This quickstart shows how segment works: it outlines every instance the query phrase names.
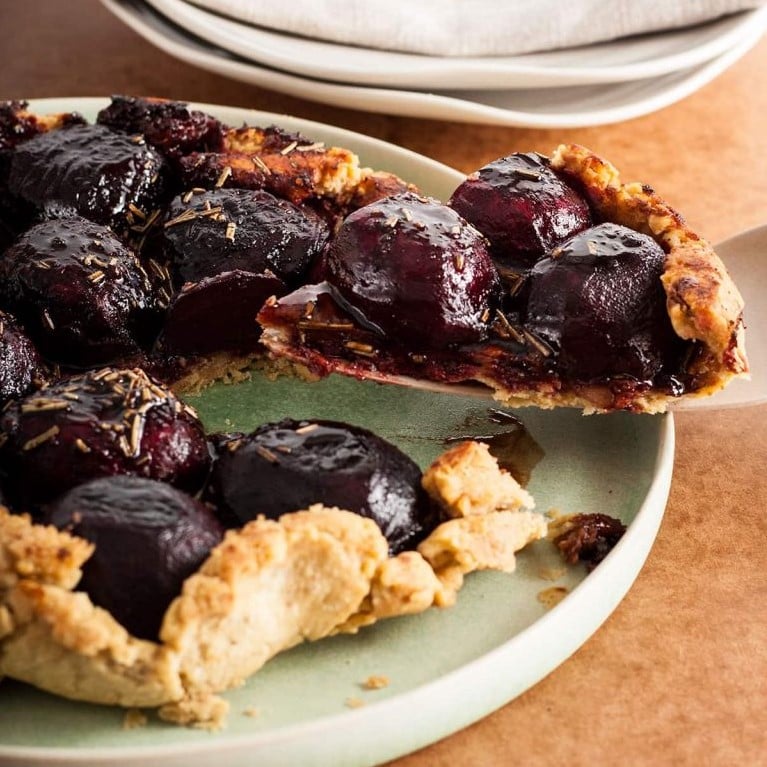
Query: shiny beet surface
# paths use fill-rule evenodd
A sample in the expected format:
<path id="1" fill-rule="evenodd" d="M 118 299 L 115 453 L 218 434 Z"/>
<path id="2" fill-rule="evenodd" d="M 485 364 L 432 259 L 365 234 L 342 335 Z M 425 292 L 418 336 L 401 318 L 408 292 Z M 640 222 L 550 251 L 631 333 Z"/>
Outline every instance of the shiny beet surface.
<path id="1" fill-rule="evenodd" d="M 140 137 L 115 133 L 103 126 L 79 126 L 53 131 L 35 137 L 16 148 L 11 161 L 8 179 L 9 191 L 34 207 L 46 217 L 75 213 L 98 223 L 111 225 L 116 231 L 125 232 L 132 226 L 141 227 L 145 217 L 165 202 L 168 169 L 164 159 Z"/>
<path id="2" fill-rule="evenodd" d="M 18 505 L 34 507 L 54 499 L 66 490 L 93 478 L 122 474 L 136 475 L 168 482 L 191 492 L 197 491 L 206 479 L 210 460 L 204 431 L 194 411 L 180 402 L 173 394 L 150 379 L 141 369 L 123 370 L 105 368 L 62 380 L 11 404 L 0 417 L 0 463 L 5 474 L 8 494 Z"/>
<path id="3" fill-rule="evenodd" d="M 7 251 L 0 263 L 0 294 L 5 305 L 15 311 L 47 358 L 73 366 L 90 366 L 112 362 L 125 355 L 134 354 L 151 341 L 158 330 L 159 310 L 147 275 L 132 252 L 121 243 L 109 228 L 77 217 L 44 221 L 24 233 Z"/>
<path id="4" fill-rule="evenodd" d="M 160 347 L 167 353 L 180 355 L 207 354 L 225 350 L 251 351 L 257 348 L 261 330 L 256 320 L 256 315 L 266 299 L 273 295 L 283 295 L 287 290 L 283 282 L 271 274 L 257 274 L 236 270 L 205 278 L 195 283 L 187 283 L 175 297 L 170 305 L 160 341 Z"/>
<path id="5" fill-rule="evenodd" d="M 190 110 L 184 102 L 121 96 L 113 96 L 110 105 L 99 112 L 96 122 L 118 132 L 144 135 L 147 142 L 168 158 L 173 160 L 192 152 L 218 151 L 222 146 L 223 130 L 221 123 L 215 118 L 197 110 Z"/>
<path id="6" fill-rule="evenodd" d="M 405 193 L 387 198 L 360 209 L 348 216 L 326 252 L 324 263 L 326 278 L 347 301 L 385 334 L 413 345 L 438 348 L 481 340 L 487 334 L 487 320 L 498 293 L 498 277 L 481 235 L 450 208 L 412 193 Z"/>
<path id="7" fill-rule="evenodd" d="M 274 519 L 284 513 L 308 508 L 313 503 L 335 506 L 374 519 L 387 539 L 392 553 L 414 547 L 439 521 L 420 485 L 421 473 L 417 465 L 396 447 L 365 429 L 333 421 L 296 421 L 287 419 L 280 422 L 261 426 L 249 435 L 225 435 L 217 437 L 218 458 L 213 466 L 212 483 L 217 502 L 223 514 L 232 514 L 242 525 L 260 513 Z"/>
<path id="8" fill-rule="evenodd" d="M 27 111 L 27 101 L 6 101 L 0 103 L 0 253 L 11 243 L 17 234 L 25 229 L 32 222 L 35 211 L 33 207 L 11 194 L 8 188 L 8 179 L 14 147 L 52 128 L 65 127 L 83 123 L 83 119 L 76 113 L 57 115 L 42 121 L 35 115 Z"/>
<path id="9" fill-rule="evenodd" d="M 105 609 L 132 634 L 141 638 L 156 640 L 164 614 L 171 601 L 179 594 L 184 580 L 196 571 L 223 536 L 223 527 L 209 508 L 190 496 L 166 484 L 136 477 L 121 476 L 96 479 L 75 487 L 55 502 L 45 515 L 45 522 L 95 543 L 95 551 L 85 564 L 78 588 L 86 592 L 95 604 Z"/>
<path id="10" fill-rule="evenodd" d="M 13 397 L 21 397 L 35 387 L 41 385 L 46 375 L 45 367 L 32 341 L 11 314 L 0 311 L 0 405 Z"/>
<path id="11" fill-rule="evenodd" d="M 286 282 L 295 283 L 308 268 L 311 261 L 321 250 L 328 236 L 328 228 L 322 220 L 310 211 L 301 209 L 264 191 L 236 189 L 220 189 L 197 194 L 186 194 L 175 199 L 171 204 L 164 230 L 164 238 L 168 257 L 172 264 L 178 283 L 193 282 L 224 272 L 239 270 L 258 274 L 270 271 Z"/>
<path id="12" fill-rule="evenodd" d="M 544 340 L 558 352 L 558 368 L 564 379 L 588 382 L 612 376 L 629 376 L 641 381 L 651 380 L 675 352 L 678 342 L 666 312 L 664 291 L 660 280 L 665 256 L 661 248 L 649 237 L 619 225 L 606 223 L 580 233 L 564 243 L 535 265 L 530 275 L 525 327 Z"/>
<path id="13" fill-rule="evenodd" d="M 491 254 L 500 266 L 522 271 L 530 267 L 550 249 L 567 238 L 591 225 L 590 211 L 585 200 L 552 171 L 545 157 L 533 153 L 529 154 L 515 154 L 493 161 L 472 175 L 455 190 L 448 204 L 489 239 Z"/>

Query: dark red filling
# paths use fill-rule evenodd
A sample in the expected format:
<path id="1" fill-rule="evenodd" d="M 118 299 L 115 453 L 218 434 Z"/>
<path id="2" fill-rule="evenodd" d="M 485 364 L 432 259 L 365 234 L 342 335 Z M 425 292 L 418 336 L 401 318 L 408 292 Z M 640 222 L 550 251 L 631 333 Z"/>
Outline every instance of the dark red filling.
<path id="1" fill-rule="evenodd" d="M 271 273 L 259 274 L 239 270 L 235 270 L 204 278 L 197 283 L 187 283 L 175 297 L 169 308 L 159 345 L 165 355 L 205 355 L 222 351 L 249 352 L 259 348 L 261 328 L 255 318 L 258 310 L 270 296 L 283 295 L 287 290 L 285 284 Z"/>
<path id="2" fill-rule="evenodd" d="M 604 514 L 579 514 L 571 517 L 566 521 L 566 531 L 554 538 L 554 544 L 558 547 L 566 561 L 570 564 L 584 562 L 588 571 L 592 571 L 609 553 L 622 537 L 626 530 L 626 526 L 619 520 Z"/>
<path id="3" fill-rule="evenodd" d="M 118 132 L 143 135 L 148 143 L 169 159 L 175 160 L 192 152 L 218 151 L 223 142 L 223 127 L 219 121 L 208 114 L 195 110 L 191 110 L 182 102 L 121 96 L 113 96 L 111 104 L 99 112 L 96 122 Z"/>
<path id="4" fill-rule="evenodd" d="M 190 191 L 176 198 L 169 207 L 163 234 L 166 254 L 173 267 L 178 285 L 235 270 L 261 274 L 269 271 L 286 282 L 296 284 L 328 239 L 328 227 L 317 215 L 261 190 L 219 189 L 212 191 Z"/>
<path id="5" fill-rule="evenodd" d="M 479 341 L 487 335 L 490 312 L 498 298 L 500 284 L 483 238 L 451 209 L 434 201 L 407 192 L 378 201 L 356 211 L 347 217 L 325 254 L 324 267 L 326 278 L 342 297 L 362 313 L 371 327 L 377 328 L 381 335 L 404 338 L 413 345 L 440 348 Z"/>
<path id="6" fill-rule="evenodd" d="M 101 125 L 77 125 L 65 130 L 56 130 L 41 134 L 19 145 L 13 154 L 8 175 L 8 189 L 11 194 L 34 207 L 41 215 L 52 217 L 67 213 L 75 213 L 98 223 L 110 225 L 117 231 L 126 232 L 143 221 L 165 202 L 168 185 L 168 169 L 165 161 L 140 135 L 130 136 L 116 133 Z"/>
<path id="7" fill-rule="evenodd" d="M 675 334 L 666 311 L 664 290 L 661 281 L 665 257 L 663 250 L 649 237 L 622 226 L 606 223 L 577 234 L 554 249 L 535 264 L 529 275 L 523 325 L 555 349 L 558 370 L 564 379 L 591 382 L 617 375 L 650 382 L 679 359 L 681 342 Z"/>
<path id="8" fill-rule="evenodd" d="M 652 387 L 680 395 L 687 384 L 681 369 L 686 346 L 675 336 L 667 316 L 659 276 L 664 253 L 648 238 L 615 225 L 604 225 L 575 236 L 571 246 L 539 262 L 530 277 L 530 285 L 518 300 L 522 312 L 488 308 L 488 338 L 478 343 L 455 345 L 442 349 L 412 333 L 384 332 L 357 304 L 349 302 L 332 283 L 307 286 L 265 306 L 257 317 L 263 326 L 279 330 L 279 341 L 271 331 L 269 343 L 281 353 L 306 364 L 316 373 L 323 376 L 336 370 L 352 375 L 384 379 L 399 375 L 450 383 L 481 381 L 503 385 L 509 392 L 534 390 L 546 395 L 566 390 L 579 394 L 603 409 L 632 409 L 635 397 Z M 577 258 L 581 241 L 589 257 Z M 574 355 L 570 348 L 582 338 L 586 338 Z"/>
<path id="9" fill-rule="evenodd" d="M 5 404 L 9 399 L 21 397 L 34 388 L 41 386 L 48 376 L 48 372 L 32 341 L 13 316 L 0 310 L 0 403 Z"/>
<path id="10" fill-rule="evenodd" d="M 392 554 L 413 547 L 436 526 L 440 519 L 420 485 L 421 473 L 417 465 L 399 449 L 367 430 L 339 422 L 325 421 L 295 421 L 287 419 L 277 423 L 263 425 L 250 434 L 220 435 L 214 438 L 218 456 L 213 468 L 212 487 L 215 499 L 222 513 L 230 515 L 235 524 L 241 525 L 261 514 L 274 519 L 285 513 L 308 508 L 311 504 L 320 503 L 354 512 L 375 521 L 387 539 Z"/>
<path id="11" fill-rule="evenodd" d="M 183 581 L 195 572 L 223 536 L 223 528 L 211 509 L 190 496 L 164 483 L 136 477 L 120 476 L 97 479 L 72 489 L 60 498 L 47 512 L 44 522 L 66 530 L 95 544 L 95 551 L 83 566 L 83 575 L 78 587 L 89 595 L 94 604 L 104 608 L 134 636 L 156 641 L 163 617 L 170 603 L 180 592 Z"/>

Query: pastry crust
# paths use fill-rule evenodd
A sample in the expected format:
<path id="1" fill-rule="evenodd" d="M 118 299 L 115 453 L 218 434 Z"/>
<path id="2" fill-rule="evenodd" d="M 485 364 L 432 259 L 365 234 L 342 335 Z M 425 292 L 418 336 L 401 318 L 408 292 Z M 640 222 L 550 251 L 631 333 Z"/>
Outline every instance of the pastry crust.
<path id="1" fill-rule="evenodd" d="M 81 567 L 95 549 L 91 543 L 51 527 L 34 524 L 27 515 L 14 515 L 0 507 L 0 676 L 6 675 L 73 699 L 127 706 L 154 706 L 181 696 L 183 692 L 172 655 L 156 644 L 132 637 L 105 611 L 94 606 L 85 594 L 71 592 L 81 577 Z"/>
<path id="2" fill-rule="evenodd" d="M 297 204 L 312 199 L 330 198 L 339 205 L 345 205 L 354 194 L 362 175 L 357 155 L 346 149 L 338 147 L 326 147 L 321 143 L 313 143 L 298 134 L 289 133 L 275 127 L 267 128 L 245 126 L 225 131 L 222 152 L 191 154 L 182 160 L 187 181 L 193 183 L 197 180 L 214 181 L 218 178 L 226 179 L 226 185 L 244 188 L 265 188 Z"/>
<path id="3" fill-rule="evenodd" d="M 0 673 L 65 697 L 127 707 L 160 707 L 160 717 L 180 724 L 213 728 L 222 726 L 228 704 L 215 694 L 240 684 L 277 653 L 303 642 L 343 632 L 352 633 L 381 619 L 421 612 L 433 606 L 453 605 L 465 574 L 482 568 L 513 572 L 516 551 L 547 533 L 542 515 L 516 509 L 534 502 L 487 452 L 486 447 L 467 442 L 453 448 L 426 472 L 434 501 L 457 517 L 441 524 L 414 550 L 389 558 L 387 541 L 374 521 L 348 511 L 320 506 L 283 515 L 278 521 L 259 518 L 227 534 L 166 610 L 158 643 L 132 637 L 107 611 L 93 605 L 87 594 L 72 591 L 94 546 L 65 532 L 32 523 L 28 517 L 0 510 Z M 480 494 L 470 474 L 475 467 L 483 485 L 497 486 Z M 456 501 L 455 487 L 476 498 L 471 504 Z"/>
<path id="4" fill-rule="evenodd" d="M 183 697 L 183 691 L 177 669 L 177 658 L 168 649 L 151 642 L 133 637 L 104 610 L 94 606 L 85 594 L 23 579 L 7 595 L 6 604 L 14 620 L 14 630 L 0 645 L 0 673 L 72 699 L 128 707 L 152 707 Z"/>
<path id="5" fill-rule="evenodd" d="M 60 531 L 53 527 L 34 524 L 27 514 L 12 514 L 0 505 L 0 605 L 4 600 L 6 593 L 17 584 L 20 579 L 26 579 L 36 583 L 53 585 L 68 589 L 73 588 L 81 577 L 81 567 L 93 552 L 93 545 L 84 540 Z"/>
<path id="6" fill-rule="evenodd" d="M 379 564 L 387 557 L 387 543 L 374 522 L 349 512 L 319 507 L 282 516 L 277 522 L 260 518 L 227 535 L 196 574 L 185 582 L 181 596 L 172 603 L 162 624 L 161 639 L 179 655 L 181 676 L 188 691 L 195 694 L 219 691 L 243 682 L 274 655 L 303 641 L 324 637 L 356 610 L 369 590 L 369 582 Z"/>

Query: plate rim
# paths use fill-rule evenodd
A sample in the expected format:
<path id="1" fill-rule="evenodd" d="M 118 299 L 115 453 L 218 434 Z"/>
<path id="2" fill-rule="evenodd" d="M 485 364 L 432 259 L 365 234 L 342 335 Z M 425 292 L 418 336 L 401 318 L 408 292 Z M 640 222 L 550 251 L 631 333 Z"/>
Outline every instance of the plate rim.
<path id="1" fill-rule="evenodd" d="M 654 418 L 659 422 L 652 480 L 635 516 L 622 539 L 599 566 L 598 577 L 586 577 L 567 598 L 511 638 L 477 658 L 441 676 L 412 689 L 359 709 L 323 716 L 297 724 L 291 724 L 256 733 L 225 735 L 208 743 L 201 742 L 109 747 L 89 747 L 5 746 L 0 743 L 0 764 L 53 764 L 80 765 L 114 763 L 140 765 L 151 755 L 154 764 L 181 757 L 234 756 L 243 748 L 265 748 L 279 744 L 300 749 L 306 738 L 322 735 L 329 741 L 340 736 L 345 744 L 382 727 L 398 731 L 411 720 L 412 706 L 427 706 L 432 714 L 441 706 L 443 715 L 436 727 L 425 729 L 408 743 L 374 753 L 375 760 L 392 759 L 438 740 L 480 719 L 521 694 L 565 662 L 609 617 L 631 587 L 651 550 L 664 514 L 672 477 L 675 439 L 673 414 L 636 417 Z M 480 704 L 456 714 L 453 695 L 481 675 L 496 680 L 496 670 L 520 653 L 520 645 L 534 654 L 542 652 L 538 639 L 560 631 L 569 632 L 565 651 L 537 667 L 530 677 L 519 684 L 492 691 Z M 260 117 L 289 120 L 293 125 L 315 127 L 355 138 L 355 142 L 414 157 L 441 173 L 462 176 L 458 171 L 404 148 L 331 125 L 278 114 L 235 107 L 189 102 L 190 107 L 243 115 L 243 119 Z M 29 99 L 33 109 L 60 108 L 92 112 L 109 101 L 102 97 Z M 582 602 L 590 605 L 592 618 L 581 625 L 578 619 Z"/>

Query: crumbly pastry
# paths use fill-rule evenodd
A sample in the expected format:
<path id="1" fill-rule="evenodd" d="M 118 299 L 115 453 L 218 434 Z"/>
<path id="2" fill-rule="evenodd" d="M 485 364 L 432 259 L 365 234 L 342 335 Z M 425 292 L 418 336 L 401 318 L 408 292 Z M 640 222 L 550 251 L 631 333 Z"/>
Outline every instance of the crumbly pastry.
<path id="1" fill-rule="evenodd" d="M 515 510 L 524 507 L 530 509 L 534 507 L 533 499 L 510 474 L 504 473 L 499 476 L 497 463 L 490 453 L 488 446 L 482 443 L 468 441 L 459 444 L 442 455 L 425 473 L 422 481 L 424 487 L 431 496 L 441 503 L 451 517 L 461 517 L 503 509 Z"/>
<path id="2" fill-rule="evenodd" d="M 546 523 L 540 515 L 517 509 L 532 500 L 481 446 L 457 446 L 435 462 L 425 476 L 439 475 L 439 481 L 426 480 L 433 498 L 455 517 L 441 524 L 413 550 L 389 557 L 387 542 L 376 523 L 351 512 L 318 506 L 284 515 L 276 521 L 260 518 L 229 532 L 196 573 L 189 577 L 166 613 L 158 642 L 134 638 L 105 610 L 94 605 L 85 593 L 72 591 L 94 546 L 72 535 L 31 522 L 28 517 L 0 511 L 0 674 L 22 680 L 65 697 L 127 707 L 160 707 L 160 717 L 181 724 L 215 728 L 222 725 L 228 705 L 215 694 L 242 683 L 274 655 L 305 640 L 312 641 L 338 632 L 354 632 L 381 619 L 420 612 L 430 607 L 453 604 L 465 574 L 485 568 L 513 572 L 515 552 L 546 534 Z M 497 485 L 493 502 L 456 507 L 452 489 L 460 484 L 473 491 L 464 463 L 474 453 L 481 456 L 483 484 Z"/>

